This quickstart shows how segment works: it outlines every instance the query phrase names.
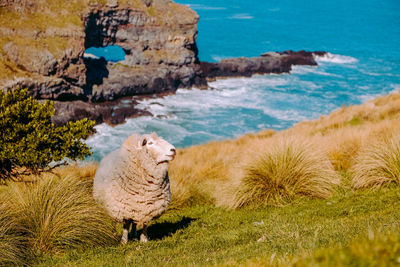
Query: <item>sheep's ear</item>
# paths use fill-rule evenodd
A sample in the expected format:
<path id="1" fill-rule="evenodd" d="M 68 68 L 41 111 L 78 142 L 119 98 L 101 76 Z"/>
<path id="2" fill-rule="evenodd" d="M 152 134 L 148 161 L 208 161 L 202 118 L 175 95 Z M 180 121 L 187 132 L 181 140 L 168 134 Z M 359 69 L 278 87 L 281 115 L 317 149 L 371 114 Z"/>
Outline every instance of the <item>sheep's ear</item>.
<path id="1" fill-rule="evenodd" d="M 147 143 L 147 138 L 143 137 L 145 138 L 142 138 L 141 142 L 141 146 L 145 146 Z"/>

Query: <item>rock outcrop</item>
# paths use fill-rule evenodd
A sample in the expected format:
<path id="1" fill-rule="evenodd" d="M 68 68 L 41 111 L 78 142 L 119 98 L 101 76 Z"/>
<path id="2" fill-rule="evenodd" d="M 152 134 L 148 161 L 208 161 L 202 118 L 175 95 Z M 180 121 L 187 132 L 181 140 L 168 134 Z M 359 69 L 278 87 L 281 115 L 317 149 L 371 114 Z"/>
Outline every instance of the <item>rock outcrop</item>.
<path id="1" fill-rule="evenodd" d="M 55 100 L 56 113 L 53 121 L 60 124 L 85 117 L 93 119 L 98 123 L 106 122 L 112 125 L 122 123 L 129 117 L 149 114 L 134 108 L 137 101 L 130 96 L 174 93 L 179 88 L 188 88 L 194 86 L 207 89 L 207 81 L 220 77 L 249 76 L 256 74 L 289 72 L 292 65 L 316 65 L 312 52 L 303 51 L 295 52 L 291 51 L 267 53 L 255 58 L 245 58 L 225 59 L 218 63 L 199 62 L 196 43 L 198 15 L 187 6 L 177 4 L 169 0 L 79 0 L 66 2 L 61 0 L 5 0 L 0 2 L 0 88 L 5 90 L 19 87 L 28 88 L 31 95 L 39 99 Z M 118 45 L 126 52 L 125 60 L 116 63 L 108 62 L 103 58 L 95 59 L 83 56 L 86 48 L 93 47 L 104 47 L 109 45 Z M 321 54 L 325 52 L 314 52 Z"/>
<path id="2" fill-rule="evenodd" d="M 84 0 L 76 1 L 66 4 L 62 1 L 52 0 L 25 1 L 7 0 L 0 5 L 0 87 L 6 89 L 19 86 L 29 88 L 32 95 L 40 99 L 65 100 L 79 100 L 95 102 L 113 100 L 127 96 L 174 91 L 178 88 L 195 86 L 204 87 L 206 83 L 198 63 L 196 42 L 198 15 L 188 7 L 168 0 L 122 0 L 118 1 Z M 98 47 L 117 44 L 127 53 L 124 62 L 112 63 L 103 60 L 85 59 L 83 55 L 86 47 Z"/>
<path id="3" fill-rule="evenodd" d="M 297 52 L 288 50 L 290 51 L 278 52 L 271 52 L 265 53 L 258 57 L 247 58 L 245 57 L 224 59 L 217 63 L 200 62 L 201 68 L 208 81 L 217 78 L 237 77 L 238 76 L 249 77 L 255 74 L 268 74 L 273 73 L 277 74 L 282 73 L 289 73 L 293 65 L 317 65 L 313 55 L 322 56 L 327 52 L 318 51 L 314 52 L 299 51 Z"/>

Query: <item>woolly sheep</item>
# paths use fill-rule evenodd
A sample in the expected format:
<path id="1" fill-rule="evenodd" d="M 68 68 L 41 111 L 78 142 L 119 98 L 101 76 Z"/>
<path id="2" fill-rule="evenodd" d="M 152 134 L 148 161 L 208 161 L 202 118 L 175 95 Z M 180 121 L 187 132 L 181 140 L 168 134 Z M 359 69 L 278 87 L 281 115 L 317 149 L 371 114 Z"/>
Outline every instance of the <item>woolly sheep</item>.
<path id="1" fill-rule="evenodd" d="M 136 236 L 136 226 L 143 229 L 140 237 L 140 241 L 144 242 L 148 241 L 146 226 L 152 219 L 158 217 L 166 210 L 169 205 L 171 197 L 168 170 L 169 161 L 174 159 L 176 152 L 175 147 L 154 133 L 140 136 L 138 134 L 134 134 L 127 139 L 119 149 L 112 152 L 103 158 L 95 175 L 94 181 L 93 194 L 96 201 L 104 205 L 108 213 L 117 221 L 123 223 L 123 231 L 121 243 L 126 244 L 128 240 L 128 233 L 130 225 L 132 225 L 132 229 L 129 236 Z"/>

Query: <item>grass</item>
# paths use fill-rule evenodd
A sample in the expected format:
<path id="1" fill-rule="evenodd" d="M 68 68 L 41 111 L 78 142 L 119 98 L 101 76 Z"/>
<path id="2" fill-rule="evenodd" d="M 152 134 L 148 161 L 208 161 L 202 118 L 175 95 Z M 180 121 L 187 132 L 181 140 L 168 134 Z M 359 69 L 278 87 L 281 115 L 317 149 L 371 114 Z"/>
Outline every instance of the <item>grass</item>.
<path id="1" fill-rule="evenodd" d="M 194 206 L 168 212 L 150 226 L 148 231 L 151 241 L 145 244 L 138 242 L 131 242 L 125 246 L 91 249 L 84 251 L 70 251 L 64 255 L 44 257 L 38 266 L 125 266 L 129 265 L 152 266 L 198 266 L 223 264 L 230 265 L 250 265 L 254 261 L 263 265 L 269 265 L 272 256 L 272 263 L 287 266 L 295 260 L 311 255 L 315 251 L 344 246 L 355 241 L 371 232 L 380 232 L 384 234 L 389 232 L 398 233 L 400 214 L 398 207 L 400 200 L 400 187 L 371 192 L 366 192 L 337 196 L 329 200 L 313 199 L 303 199 L 283 207 L 269 207 L 254 209 L 229 210 L 212 206 Z M 374 257 L 367 249 L 360 253 L 365 257 Z M 381 243 L 382 247 L 389 250 L 394 248 Z"/>
<path id="2" fill-rule="evenodd" d="M 248 166 L 246 168 L 246 172 L 238 190 L 237 199 L 234 207 L 241 207 L 245 205 L 282 205 L 294 200 L 298 197 L 326 198 L 331 197 L 335 186 L 340 185 L 340 177 L 334 170 L 332 165 L 328 158 L 321 149 L 306 141 L 295 139 L 286 139 L 272 147 Z"/>
<path id="3" fill-rule="evenodd" d="M 227 140 L 178 150 L 176 159 L 170 164 L 170 177 L 173 203 L 167 213 L 150 225 L 148 232 L 151 241 L 147 243 L 131 242 L 124 246 L 115 245 L 113 236 L 121 234 L 121 225 L 114 231 L 110 232 L 104 243 L 96 243 L 90 238 L 86 243 L 66 241 L 58 248 L 48 241 L 46 232 L 38 229 L 55 229 L 54 232 L 72 223 L 71 234 L 88 218 L 76 216 L 85 208 L 76 209 L 75 193 L 82 189 L 92 208 L 97 209 L 90 195 L 91 180 L 98 165 L 74 166 L 57 170 L 55 175 L 45 178 L 33 185 L 12 185 L 0 191 L 0 195 L 12 199 L 11 203 L 24 203 L 13 206 L 12 210 L 21 212 L 17 223 L 26 230 L 25 238 L 35 257 L 28 262 L 41 266 L 122 266 L 129 265 L 152 266 L 211 265 L 272 266 L 343 266 L 396 265 L 400 255 L 400 234 L 399 221 L 400 187 L 393 177 L 398 177 L 400 114 L 400 93 L 394 93 L 358 106 L 345 107 L 314 121 L 300 123 L 292 128 L 281 132 L 266 130 L 256 134 L 249 134 L 233 140 Z M 358 175 L 376 169 L 393 174 L 383 188 L 364 182 L 362 188 L 373 186 L 376 190 L 355 190 L 354 182 Z M 58 188 L 56 184 L 68 184 L 68 178 L 71 174 L 82 185 L 75 189 L 65 188 L 55 192 L 52 203 L 57 203 L 57 209 L 50 209 L 42 199 L 50 199 L 47 193 L 47 186 Z M 362 160 L 371 150 L 373 156 L 369 163 Z M 97 222 L 108 222 L 108 216 L 101 214 Z M 40 218 L 49 218 L 45 228 Z M 25 181 L 35 181 L 35 177 L 25 177 Z M 59 217 L 68 220 L 58 223 Z M 71 205 L 63 205 L 73 198 Z M 373 174 L 374 179 L 381 177 Z M 70 208 L 71 212 L 63 212 Z"/>
<path id="4" fill-rule="evenodd" d="M 389 137 L 379 141 L 374 142 L 365 147 L 364 151 L 361 151 L 353 168 L 354 175 L 353 177 L 352 184 L 355 189 L 368 188 L 375 188 L 389 185 L 391 183 L 400 184 L 400 135 L 393 137 Z"/>
<path id="5" fill-rule="evenodd" d="M 378 231 L 374 232 L 372 231 L 352 241 L 347 245 L 338 246 L 331 248 L 319 249 L 310 255 L 302 257 L 293 261 L 293 265 L 298 266 L 314 266 L 318 265 L 323 266 L 398 266 L 400 263 L 400 229 L 397 229 L 385 232 Z"/>
<path id="6" fill-rule="evenodd" d="M 275 145 L 290 139 L 305 139 L 326 154 L 334 168 L 342 177 L 342 190 L 350 190 L 353 173 L 351 171 L 357 160 L 359 154 L 368 144 L 385 137 L 400 132 L 400 93 L 396 92 L 370 101 L 358 106 L 344 107 L 333 112 L 328 116 L 323 116 L 317 120 L 302 122 L 287 130 L 278 132 L 267 130 L 254 134 L 249 134 L 233 140 L 225 140 L 179 150 L 176 158 L 171 164 L 170 168 L 171 188 L 173 195 L 172 204 L 176 207 L 183 207 L 194 203 L 201 204 L 211 204 L 221 207 L 233 207 L 238 200 L 234 197 L 241 186 L 241 182 L 246 173 L 247 166 L 253 166 L 260 155 L 268 154 Z M 357 117 L 357 125 L 348 123 Z"/>
<path id="7" fill-rule="evenodd" d="M 4 266 L 14 264 L 22 265 L 27 263 L 26 258 L 25 252 L 26 248 L 26 244 L 22 236 L 23 230 L 21 226 L 16 223 L 17 213 L 16 211 L 12 209 L 7 205 L 8 201 L 4 198 L 0 198 L 0 209 L 0 266 Z"/>
<path id="8" fill-rule="evenodd" d="M 112 220 L 106 215 L 105 211 L 97 206 L 94 201 L 91 194 L 92 182 L 76 175 L 65 172 L 61 175 L 48 175 L 39 179 L 35 182 L 26 184 L 16 183 L 11 184 L 1 191 L 2 198 L 8 200 L 8 210 L 15 212 L 16 219 L 14 224 L 23 229 L 23 233 L 22 237 L 29 247 L 25 252 L 26 256 L 37 256 L 49 253 L 55 254 L 60 253 L 68 249 L 77 249 L 82 247 L 107 246 L 115 244 L 116 240 L 114 224 Z"/>

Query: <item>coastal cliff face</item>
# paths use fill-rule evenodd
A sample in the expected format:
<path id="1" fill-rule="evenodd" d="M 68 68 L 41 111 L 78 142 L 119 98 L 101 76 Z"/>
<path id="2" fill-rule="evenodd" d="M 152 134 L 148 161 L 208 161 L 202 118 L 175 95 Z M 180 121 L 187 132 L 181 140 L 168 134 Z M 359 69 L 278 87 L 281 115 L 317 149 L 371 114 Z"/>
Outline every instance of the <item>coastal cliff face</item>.
<path id="1" fill-rule="evenodd" d="M 77 0 L 73 1 L 43 0 L 33 1 L 7 0 L 0 3 L 0 87 L 5 89 L 19 87 L 29 88 L 31 94 L 39 99 L 99 101 L 112 100 L 125 96 L 173 91 L 180 87 L 201 86 L 206 85 L 198 63 L 196 42 L 198 15 L 187 7 L 168 0 Z M 125 61 L 117 63 L 110 63 L 102 59 L 98 60 L 83 57 L 85 49 L 93 46 L 97 47 L 118 44 L 126 53 Z"/>
<path id="2" fill-rule="evenodd" d="M 175 92 L 179 88 L 207 88 L 207 81 L 220 77 L 250 76 L 260 74 L 290 72 L 292 65 L 316 65 L 314 55 L 322 56 L 325 52 L 286 51 L 265 53 L 259 57 L 224 59 L 217 63 L 199 62 L 196 43 L 198 15 L 187 6 L 177 4 L 169 0 L 2 0 L 0 4 L 0 89 L 28 88 L 31 95 L 37 98 L 54 100 L 56 111 L 52 121 L 60 125 L 68 121 L 88 118 L 100 123 L 105 122 L 112 125 L 123 123 L 126 118 L 150 114 L 145 111 L 136 109 L 138 95 L 161 95 Z M 109 45 L 118 45 L 126 52 L 125 60 L 116 63 L 108 62 L 103 58 L 99 59 L 84 57 L 85 50 L 90 47 L 104 47 Z"/>

